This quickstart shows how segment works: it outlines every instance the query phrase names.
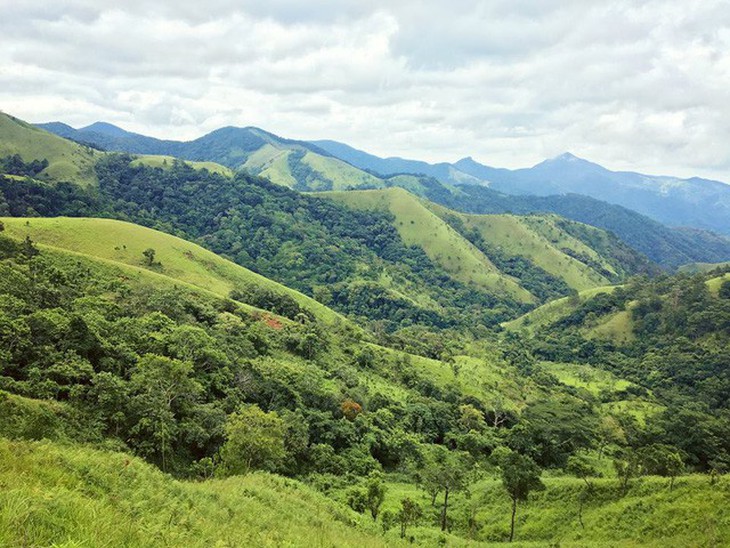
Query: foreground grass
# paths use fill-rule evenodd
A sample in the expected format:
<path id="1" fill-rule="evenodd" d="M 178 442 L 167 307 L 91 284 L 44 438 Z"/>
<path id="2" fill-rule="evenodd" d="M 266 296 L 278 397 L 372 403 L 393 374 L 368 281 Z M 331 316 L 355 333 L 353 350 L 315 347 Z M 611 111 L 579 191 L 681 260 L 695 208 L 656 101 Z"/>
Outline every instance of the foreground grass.
<path id="1" fill-rule="evenodd" d="M 221 480 L 190 482 L 176 481 L 138 459 L 122 454 L 43 442 L 11 441 L 0 437 L 0 546 L 129 547 L 178 546 L 182 547 L 285 546 L 333 547 L 348 546 L 378 547 L 386 545 L 373 526 L 364 519 L 298 482 L 263 473 Z M 398 545 L 394 538 L 387 545 Z"/>

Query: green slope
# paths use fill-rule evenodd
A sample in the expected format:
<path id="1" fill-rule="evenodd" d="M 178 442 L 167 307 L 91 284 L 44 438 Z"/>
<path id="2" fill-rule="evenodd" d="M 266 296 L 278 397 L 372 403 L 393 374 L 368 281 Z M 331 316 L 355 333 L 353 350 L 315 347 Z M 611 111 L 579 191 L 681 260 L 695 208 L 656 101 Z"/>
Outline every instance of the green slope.
<path id="1" fill-rule="evenodd" d="M 96 183 L 96 176 L 94 172 L 95 160 L 103 154 L 90 148 L 59 137 L 15 118 L 0 112 L 0 158 L 17 154 L 26 162 L 46 159 L 49 163 L 48 167 L 39 174 L 38 178 L 52 182 L 61 181 L 74 182 L 83 186 L 91 185 Z"/>
<path id="2" fill-rule="evenodd" d="M 355 208 L 389 211 L 395 218 L 394 224 L 406 244 L 420 246 L 432 260 L 441 266 L 455 278 L 463 282 L 471 283 L 488 290 L 511 296 L 523 302 L 531 302 L 535 299 L 513 279 L 501 273 L 486 256 L 428 208 L 423 201 L 401 188 L 392 188 L 383 190 L 369 190 L 321 194 Z"/>
<path id="3" fill-rule="evenodd" d="M 132 162 L 132 166 L 139 165 L 143 165 L 151 167 L 169 168 L 173 165 L 175 158 L 171 156 L 159 155 L 142 155 Z M 217 163 L 208 161 L 184 161 L 190 166 L 197 170 L 207 169 L 209 171 L 227 177 L 233 176 L 233 171 L 230 169 Z"/>
<path id="4" fill-rule="evenodd" d="M 615 290 L 616 286 L 605 286 L 582 291 L 579 293 L 578 298 L 572 297 L 565 297 L 551 301 L 533 310 L 514 320 L 502 324 L 502 327 L 510 331 L 514 331 L 524 329 L 529 332 L 533 332 L 537 329 L 551 324 L 574 311 L 579 305 L 592 297 L 601 293 L 609 293 Z"/>
<path id="5" fill-rule="evenodd" d="M 550 276 L 565 283 L 567 287 L 580 291 L 608 285 L 614 280 L 623 278 L 628 273 L 601 254 L 609 243 L 604 231 L 576 223 L 580 230 L 589 233 L 586 239 L 595 244 L 598 250 L 564 229 L 567 222 L 556 215 L 472 215 L 459 213 L 419 198 L 400 188 L 322 194 L 352 207 L 387 211 L 395 217 L 394 224 L 407 244 L 421 246 L 431 258 L 457 279 L 494 291 L 502 291 L 527 303 L 534 299 L 519 277 L 501 270 L 496 264 L 498 257 L 508 261 L 516 257 L 522 258 Z M 478 248 L 467 239 L 468 234 L 476 234 L 490 246 L 489 250 Z"/>
<path id="6" fill-rule="evenodd" d="M 139 459 L 125 454 L 39 442 L 10 441 L 0 437 L 0 546 L 109 546 L 147 547 L 160 546 L 361 546 L 372 547 L 399 544 L 395 537 L 386 542 L 366 519 L 296 481 L 262 473 L 227 479 L 198 482 L 176 481 Z"/>
<path id="7" fill-rule="evenodd" d="M 444 218 L 455 216 L 461 220 L 467 229 L 478 231 L 485 240 L 496 247 L 505 255 L 523 257 L 552 275 L 565 281 L 568 286 L 579 291 L 605 285 L 611 282 L 606 275 L 617 276 L 615 268 L 594 249 L 561 228 L 557 223 L 566 221 L 554 215 L 539 215 L 521 216 L 507 214 L 491 215 L 474 215 L 458 213 L 433 204 L 432 209 Z M 603 232 L 591 227 L 585 227 L 596 233 Z"/>
<path id="8" fill-rule="evenodd" d="M 345 321 L 342 317 L 311 298 L 224 259 L 204 248 L 170 235 L 129 223 L 107 219 L 75 218 L 2 218 L 6 234 L 19 240 L 29 236 L 34 242 L 51 247 L 75 252 L 144 270 L 192 285 L 226 298 L 232 289 L 243 285 L 252 284 L 291 296 L 303 307 L 311 311 L 319 319 L 330 324 Z M 146 267 L 142 252 L 149 248 L 156 250 L 155 259 L 162 266 Z"/>

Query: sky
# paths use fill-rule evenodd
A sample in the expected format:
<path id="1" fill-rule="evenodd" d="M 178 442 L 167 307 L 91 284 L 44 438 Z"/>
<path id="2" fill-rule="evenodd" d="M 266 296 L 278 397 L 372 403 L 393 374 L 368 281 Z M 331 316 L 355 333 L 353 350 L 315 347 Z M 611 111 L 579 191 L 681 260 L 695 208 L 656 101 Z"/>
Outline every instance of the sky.
<path id="1" fill-rule="evenodd" d="M 729 1 L 457 0 L 306 0 L 186 0 L 147 2 L 139 0 L 0 0 L 0 110 L 32 122 L 63 121 L 77 128 L 101 119 L 134 131 L 162 138 L 189 140 L 223 126 L 257 126 L 290 139 L 335 139 L 381 156 L 400 156 L 436 162 L 471 156 L 486 165 L 523 168 L 566 151 L 612 168 L 681 176 L 704 176 L 730 182 L 730 5 Z"/>

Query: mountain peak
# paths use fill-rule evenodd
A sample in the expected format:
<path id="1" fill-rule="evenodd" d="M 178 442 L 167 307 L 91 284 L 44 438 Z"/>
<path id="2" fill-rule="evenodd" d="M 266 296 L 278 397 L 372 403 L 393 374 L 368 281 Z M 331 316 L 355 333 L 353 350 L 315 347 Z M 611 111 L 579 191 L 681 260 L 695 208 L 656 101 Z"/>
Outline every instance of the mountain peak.
<path id="1" fill-rule="evenodd" d="M 566 151 L 560 155 L 553 158 L 553 161 L 566 161 L 570 162 L 579 161 L 585 161 L 569 152 Z"/>
<path id="2" fill-rule="evenodd" d="M 101 121 L 97 121 L 88 126 L 80 129 L 80 131 L 88 131 L 103 134 L 117 136 L 122 136 L 127 134 L 127 131 L 119 127 L 109 123 Z"/>

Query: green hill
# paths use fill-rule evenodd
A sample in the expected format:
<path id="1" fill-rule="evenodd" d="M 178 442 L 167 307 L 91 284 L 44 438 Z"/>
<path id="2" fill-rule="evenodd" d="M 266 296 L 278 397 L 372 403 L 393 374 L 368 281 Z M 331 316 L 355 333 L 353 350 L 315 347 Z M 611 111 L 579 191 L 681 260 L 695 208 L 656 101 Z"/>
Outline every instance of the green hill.
<path id="1" fill-rule="evenodd" d="M 579 292 L 578 297 L 565 297 L 548 302 L 511 321 L 502 323 L 503 328 L 511 331 L 524 329 L 529 332 L 533 332 L 537 329 L 551 324 L 568 315 L 577 309 L 581 303 L 596 295 L 603 293 L 611 293 L 615 288 L 615 286 L 605 286 Z"/>
<path id="2" fill-rule="evenodd" d="M 142 155 L 132 162 L 132 165 L 143 165 L 152 167 L 167 168 L 171 167 L 176 160 L 174 157 L 161 155 Z M 233 177 L 233 170 L 214 162 L 204 161 L 188 161 L 187 164 L 197 170 L 207 169 L 209 171 L 227 177 Z"/>
<path id="3" fill-rule="evenodd" d="M 613 253 L 614 240 L 601 230 L 550 215 L 472 215 L 455 212 L 417 197 L 401 188 L 321 194 L 353 208 L 385 211 L 393 216 L 393 223 L 406 244 L 420 246 L 436 262 L 458 280 L 494 291 L 504 292 L 524 302 L 567 293 L 569 289 L 581 291 L 605 286 L 635 272 L 636 264 L 641 261 L 635 253 L 629 252 L 620 261 Z"/>
<path id="4" fill-rule="evenodd" d="M 420 199 L 399 187 L 383 190 L 369 190 L 322 194 L 351 207 L 386 211 L 394 216 L 394 225 L 407 245 L 416 245 L 422 248 L 430 258 L 441 266 L 458 280 L 476 285 L 488 290 L 507 294 L 524 302 L 532 302 L 533 298 L 517 281 L 501 273 L 485 255 L 427 207 Z"/>
<path id="5" fill-rule="evenodd" d="M 94 185 L 97 181 L 94 169 L 95 162 L 101 153 L 86 146 L 81 145 L 47 132 L 8 115 L 0 112 L 0 158 L 16 155 L 20 156 L 24 162 L 30 163 L 35 160 L 48 160 L 48 166 L 36 176 L 40 179 L 52 182 L 61 181 L 73 182 L 85 186 Z"/>
<path id="6" fill-rule="evenodd" d="M 289 296 L 324 322 L 330 324 L 347 321 L 315 300 L 224 259 L 201 247 L 174 236 L 129 223 L 108 219 L 80 218 L 2 218 L 6 235 L 21 240 L 28 236 L 36 243 L 56 249 L 66 250 L 132 267 L 137 271 L 143 270 L 182 282 L 227 298 L 234 289 L 252 285 Z M 155 249 L 155 265 L 150 266 L 143 253 L 147 249 Z"/>

